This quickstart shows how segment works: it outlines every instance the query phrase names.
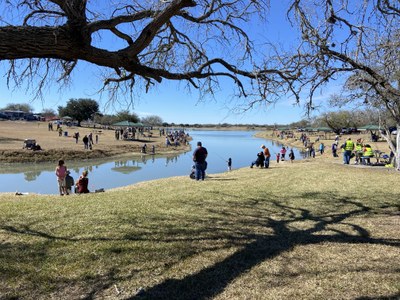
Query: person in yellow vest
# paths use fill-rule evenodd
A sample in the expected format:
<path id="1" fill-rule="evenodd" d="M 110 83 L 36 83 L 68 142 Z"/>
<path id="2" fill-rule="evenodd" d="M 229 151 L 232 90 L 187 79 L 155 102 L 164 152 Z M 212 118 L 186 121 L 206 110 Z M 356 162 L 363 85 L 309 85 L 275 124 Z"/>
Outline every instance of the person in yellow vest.
<path id="1" fill-rule="evenodd" d="M 351 156 L 355 146 L 353 140 L 352 142 L 351 138 L 348 138 L 345 142 L 343 151 L 344 150 L 343 154 L 344 164 L 350 164 L 350 162 Z"/>
<path id="2" fill-rule="evenodd" d="M 360 164 L 362 163 L 363 149 L 363 142 L 361 138 L 359 139 L 357 139 L 355 146 L 355 165 Z"/>
<path id="3" fill-rule="evenodd" d="M 363 160 L 363 164 L 371 165 L 370 160 L 371 157 L 374 157 L 374 153 L 371 146 L 368 144 L 367 143 L 364 147 L 363 152 L 364 150 L 362 160 Z"/>

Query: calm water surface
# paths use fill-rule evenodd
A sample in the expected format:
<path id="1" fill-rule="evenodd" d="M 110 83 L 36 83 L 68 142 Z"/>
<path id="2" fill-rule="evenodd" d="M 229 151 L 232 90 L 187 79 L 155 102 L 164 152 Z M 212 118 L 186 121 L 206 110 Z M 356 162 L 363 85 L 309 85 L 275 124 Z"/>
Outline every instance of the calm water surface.
<path id="1" fill-rule="evenodd" d="M 257 152 L 261 151 L 260 147 L 263 143 L 269 148 L 273 159 L 281 147 L 281 145 L 268 140 L 254 138 L 255 131 L 187 131 L 193 138 L 191 151 L 178 155 L 163 157 L 148 155 L 108 159 L 73 162 L 66 160 L 66 164 L 71 172 L 71 176 L 76 180 L 84 169 L 89 170 L 89 189 L 93 191 L 102 188 L 107 189 L 124 186 L 143 181 L 174 176 L 189 175 L 192 164 L 192 153 L 196 146 L 197 141 L 201 141 L 208 151 L 208 174 L 219 173 L 227 171 L 227 160 L 231 156 L 233 169 L 249 166 L 251 162 L 255 160 Z M 29 164 L 9 166 L 5 165 L 0 166 L 0 192 L 22 192 L 46 194 L 57 194 L 58 190 L 56 178 L 54 172 L 56 165 L 42 163 L 40 164 Z M 294 149 L 296 159 L 302 158 L 299 151 Z"/>

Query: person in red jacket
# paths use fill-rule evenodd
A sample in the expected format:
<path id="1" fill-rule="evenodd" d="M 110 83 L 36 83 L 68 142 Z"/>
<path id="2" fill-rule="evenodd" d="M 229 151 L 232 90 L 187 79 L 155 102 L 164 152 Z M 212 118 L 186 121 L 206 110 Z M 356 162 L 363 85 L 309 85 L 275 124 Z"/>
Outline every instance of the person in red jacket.
<path id="1" fill-rule="evenodd" d="M 76 193 L 89 193 L 88 187 L 89 179 L 87 178 L 88 172 L 87 170 L 86 170 L 82 172 L 82 175 L 81 175 L 76 183 L 77 190 Z"/>

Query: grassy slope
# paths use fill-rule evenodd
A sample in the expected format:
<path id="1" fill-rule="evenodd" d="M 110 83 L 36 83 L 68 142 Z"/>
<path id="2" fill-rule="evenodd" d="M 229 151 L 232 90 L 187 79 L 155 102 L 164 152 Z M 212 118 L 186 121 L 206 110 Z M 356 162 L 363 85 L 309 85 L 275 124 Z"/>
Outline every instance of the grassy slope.
<path id="1" fill-rule="evenodd" d="M 18 297 L 27 299 L 70 298 L 97 298 L 124 299 L 135 296 L 139 289 L 143 287 L 142 298 L 189 299 L 358 299 L 362 297 L 400 297 L 400 236 L 399 175 L 393 171 L 351 167 L 317 161 L 273 164 L 271 169 L 242 169 L 222 174 L 211 174 L 205 182 L 195 182 L 186 177 L 179 177 L 147 182 L 104 193 L 68 197 L 46 196 L 17 196 L 0 193 L 0 298 Z"/>

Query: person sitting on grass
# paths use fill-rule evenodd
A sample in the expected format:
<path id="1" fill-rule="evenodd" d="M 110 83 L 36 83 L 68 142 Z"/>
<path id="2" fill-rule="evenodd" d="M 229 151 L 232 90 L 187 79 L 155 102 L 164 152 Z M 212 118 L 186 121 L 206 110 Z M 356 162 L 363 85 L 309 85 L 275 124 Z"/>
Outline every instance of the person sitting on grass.
<path id="1" fill-rule="evenodd" d="M 77 193 L 89 193 L 88 187 L 89 179 L 87 178 L 88 172 L 87 170 L 86 170 L 82 172 L 82 175 L 81 175 L 76 183 Z"/>
<path id="2" fill-rule="evenodd" d="M 72 194 L 71 193 L 72 188 L 74 185 L 74 180 L 72 176 L 71 177 L 70 172 L 68 169 L 66 172 L 65 183 L 66 181 L 66 195 Z"/>

